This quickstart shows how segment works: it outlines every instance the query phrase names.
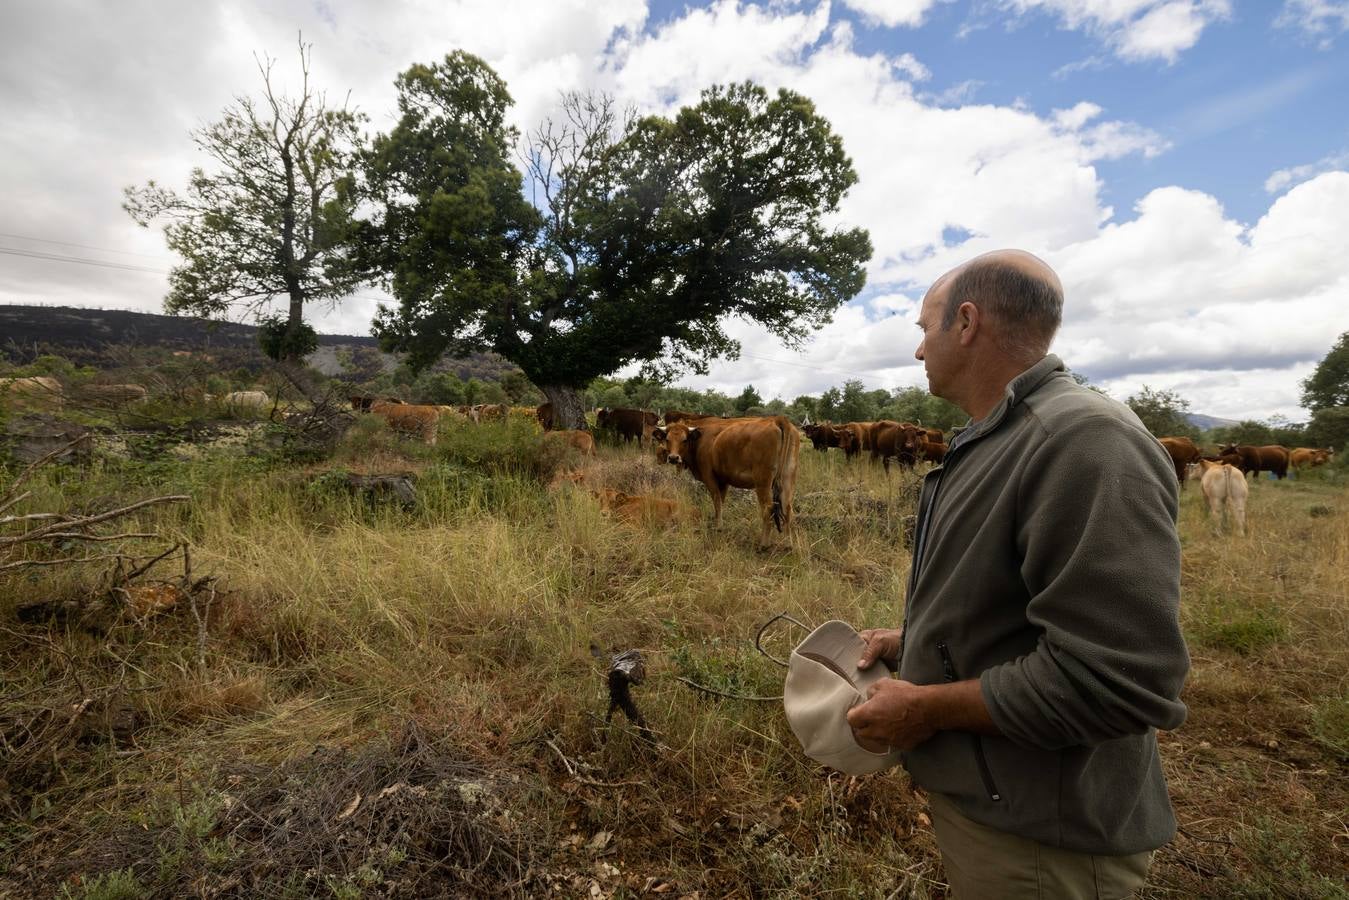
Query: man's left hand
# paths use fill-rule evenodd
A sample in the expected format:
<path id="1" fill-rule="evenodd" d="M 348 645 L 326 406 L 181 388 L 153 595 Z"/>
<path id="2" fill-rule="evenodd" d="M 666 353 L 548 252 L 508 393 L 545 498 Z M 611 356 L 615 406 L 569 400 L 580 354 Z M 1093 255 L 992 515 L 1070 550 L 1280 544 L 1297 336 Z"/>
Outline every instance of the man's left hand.
<path id="1" fill-rule="evenodd" d="M 899 750 L 910 750 L 932 737 L 938 729 L 931 719 L 928 693 L 932 688 L 901 680 L 887 679 L 873 684 L 868 691 L 868 699 L 848 711 L 847 718 L 856 739 L 870 745 L 882 745 Z"/>

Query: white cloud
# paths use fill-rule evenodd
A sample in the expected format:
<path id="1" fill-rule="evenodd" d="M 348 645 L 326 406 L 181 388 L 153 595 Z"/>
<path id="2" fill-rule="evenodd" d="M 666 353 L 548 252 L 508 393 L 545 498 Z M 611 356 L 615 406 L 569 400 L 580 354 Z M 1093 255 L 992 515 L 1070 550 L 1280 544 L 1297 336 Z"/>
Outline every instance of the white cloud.
<path id="1" fill-rule="evenodd" d="M 844 201 L 843 219 L 868 226 L 877 251 L 869 271 L 873 285 L 897 284 L 932 277 L 961 254 L 991 245 L 991 237 L 949 249 L 940 236 L 949 225 L 986 236 L 1013 235 L 1036 246 L 1059 246 L 1091 236 L 1110 213 L 1099 202 L 1100 183 L 1091 163 L 1135 152 L 1153 156 L 1165 143 L 1151 132 L 1131 124 L 1099 120 L 1103 110 L 1091 104 L 1063 116 L 1043 118 L 1026 109 L 985 105 L 944 109 L 923 100 L 892 57 L 856 52 L 848 27 L 828 28 L 819 6 L 771 19 L 760 9 L 725 1 L 628 42 L 610 67 L 611 86 L 623 98 L 644 107 L 667 107 L 695 100 L 699 89 L 711 82 L 749 77 L 771 88 L 786 86 L 810 96 L 842 137 L 862 180 Z M 673 61 L 697 57 L 683 67 Z"/>
<path id="2" fill-rule="evenodd" d="M 1120 58 L 1129 61 L 1161 60 L 1172 64 L 1181 53 L 1197 43 L 1204 29 L 1213 23 L 1227 18 L 1231 12 L 1231 0 L 1001 0 L 1002 6 L 1019 14 L 1041 11 L 1057 15 L 1066 29 L 1087 31 L 1107 43 Z"/>
<path id="3" fill-rule="evenodd" d="M 1321 49 L 1328 49 L 1337 36 L 1349 30 L 1349 0 L 1285 0 L 1282 10 L 1275 21 L 1277 26 L 1298 29 L 1316 41 Z"/>
<path id="4" fill-rule="evenodd" d="M 950 2 L 950 0 L 843 0 L 843 5 L 861 14 L 868 23 L 892 28 L 897 27 L 918 27 L 922 25 L 928 12 L 940 2 Z"/>
<path id="5" fill-rule="evenodd" d="M 1277 193 L 1317 175 L 1332 171 L 1343 171 L 1349 169 L 1349 151 L 1327 156 L 1313 163 L 1277 170 L 1268 177 L 1263 186 L 1268 193 Z"/>
<path id="6" fill-rule="evenodd" d="M 1349 322 L 1349 173 L 1327 173 L 1304 183 L 1277 199 L 1255 225 L 1247 227 L 1226 217 L 1220 205 L 1208 194 L 1171 187 L 1154 190 L 1139 202 L 1134 220 L 1105 227 L 1096 238 L 1047 254 L 1064 279 L 1067 298 L 1064 328 L 1055 346 L 1072 365 L 1117 392 L 1143 384 L 1182 389 L 1198 411 L 1233 418 L 1262 418 L 1278 412 L 1297 418 L 1298 382 Z"/>

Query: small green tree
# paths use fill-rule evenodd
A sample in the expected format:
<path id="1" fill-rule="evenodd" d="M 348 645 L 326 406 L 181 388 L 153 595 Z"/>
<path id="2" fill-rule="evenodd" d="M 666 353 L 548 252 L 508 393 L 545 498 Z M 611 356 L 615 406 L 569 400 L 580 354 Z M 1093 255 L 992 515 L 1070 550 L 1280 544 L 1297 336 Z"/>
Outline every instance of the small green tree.
<path id="1" fill-rule="evenodd" d="M 1188 421 L 1186 415 L 1190 410 L 1190 402 L 1175 392 L 1168 390 L 1155 390 L 1145 384 L 1140 391 L 1127 399 L 1126 403 L 1154 436 L 1186 436 L 1196 439 L 1200 437 L 1199 430 Z"/>
<path id="2" fill-rule="evenodd" d="M 1332 348 L 1317 366 L 1311 375 L 1302 382 L 1301 406 L 1312 412 L 1330 407 L 1349 407 L 1349 332 L 1343 332 Z"/>
<path id="3" fill-rule="evenodd" d="M 875 399 L 871 393 L 865 390 L 863 383 L 859 380 L 849 380 L 845 382 L 837 408 L 837 415 L 841 421 L 870 421 L 877 418 L 878 409 Z"/>
<path id="4" fill-rule="evenodd" d="M 262 102 L 240 96 L 219 121 L 191 132 L 195 144 L 213 162 L 213 170 L 193 169 L 184 196 L 151 182 L 140 188 L 127 187 L 123 207 L 143 228 L 163 218 L 168 246 L 186 261 L 171 270 L 165 308 L 170 314 L 189 313 L 210 317 L 241 307 L 254 316 L 263 316 L 275 296 L 285 297 L 289 308 L 284 318 L 264 318 L 259 333 L 261 347 L 273 358 L 295 362 L 317 345 L 314 330 L 303 321 L 304 306 L 312 302 L 338 302 L 366 279 L 351 257 L 356 156 L 361 146 L 360 114 L 345 107 L 332 107 L 310 83 L 310 46 L 300 44 L 302 83 L 298 99 L 279 95 L 272 82 L 273 60 L 258 61 L 264 87 Z"/>
<path id="5" fill-rule="evenodd" d="M 814 421 L 818 416 L 819 399 L 808 395 L 798 395 L 789 408 L 788 414 L 798 421 L 808 418 Z"/>
<path id="6" fill-rule="evenodd" d="M 817 406 L 820 418 L 827 421 L 836 422 L 845 421 L 840 412 L 840 406 L 843 399 L 841 390 L 836 387 L 830 387 L 821 394 Z"/>
<path id="7" fill-rule="evenodd" d="M 752 408 L 762 407 L 765 401 L 752 384 L 746 386 L 739 396 L 733 401 L 734 408 L 739 414 L 744 415 Z"/>

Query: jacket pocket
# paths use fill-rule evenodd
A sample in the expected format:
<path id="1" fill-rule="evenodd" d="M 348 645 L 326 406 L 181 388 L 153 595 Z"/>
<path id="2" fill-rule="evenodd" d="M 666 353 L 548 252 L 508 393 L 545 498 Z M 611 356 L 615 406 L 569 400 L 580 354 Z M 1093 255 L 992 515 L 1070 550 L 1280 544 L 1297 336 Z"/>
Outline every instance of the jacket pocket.
<path id="1" fill-rule="evenodd" d="M 969 736 L 973 745 L 974 755 L 979 774 L 986 793 L 991 801 L 997 802 L 1002 799 L 994 781 L 986 757 L 981 736 L 971 732 Z M 946 642 L 939 642 L 937 646 L 942 662 L 944 680 L 948 683 L 956 682 L 958 677 L 950 650 Z"/>

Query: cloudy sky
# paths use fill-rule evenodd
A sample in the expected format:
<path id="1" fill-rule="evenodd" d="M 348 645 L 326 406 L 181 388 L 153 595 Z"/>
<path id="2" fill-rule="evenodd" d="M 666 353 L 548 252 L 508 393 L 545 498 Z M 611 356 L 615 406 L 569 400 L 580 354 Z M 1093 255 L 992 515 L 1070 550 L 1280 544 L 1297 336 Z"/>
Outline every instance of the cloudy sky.
<path id="1" fill-rule="evenodd" d="M 151 179 L 180 188 L 197 157 L 187 132 L 217 116 L 236 94 L 257 92 L 254 51 L 277 57 L 282 75 L 294 75 L 296 33 L 313 44 L 314 74 L 330 96 L 349 95 L 378 131 L 391 127 L 396 72 L 460 47 L 482 56 L 506 78 L 515 99 L 514 122 L 527 130 L 554 110 L 560 91 L 599 88 L 645 111 L 669 112 L 712 83 L 747 79 L 809 95 L 843 138 L 861 179 L 845 201 L 843 220 L 869 228 L 876 249 L 866 289 L 798 354 L 743 322 L 727 325 L 744 342 L 744 357 L 686 383 L 737 392 L 747 382 L 786 399 L 858 377 L 870 388 L 926 384 L 914 359 L 916 306 L 928 284 L 945 269 L 985 249 L 1016 245 L 1045 256 L 1064 276 L 1068 307 L 1055 350 L 1076 369 L 1122 398 L 1145 384 L 1178 390 L 1198 411 L 1231 418 L 1306 417 L 1297 407 L 1298 383 L 1349 325 L 1349 35 L 1349 0 L 712 0 L 282 0 L 212 3 L 7 1 L 0 41 L 0 303 L 43 303 L 160 311 L 171 258 L 158 231 L 139 229 L 120 209 L 122 188 Z M 370 288 L 315 321 L 321 332 L 365 333 L 380 292 Z"/>

